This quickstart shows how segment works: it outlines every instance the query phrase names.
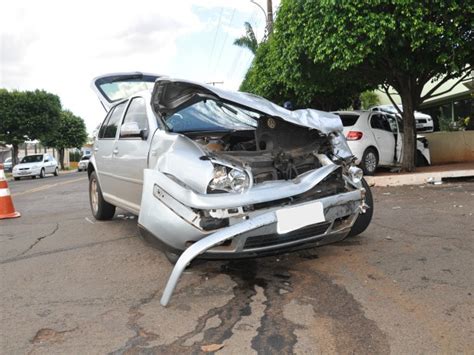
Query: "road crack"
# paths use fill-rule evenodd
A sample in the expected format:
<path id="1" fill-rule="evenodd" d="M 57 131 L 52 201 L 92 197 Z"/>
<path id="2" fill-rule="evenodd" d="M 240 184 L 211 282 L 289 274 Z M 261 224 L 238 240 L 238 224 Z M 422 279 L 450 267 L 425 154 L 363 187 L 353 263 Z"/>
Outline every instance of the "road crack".
<path id="1" fill-rule="evenodd" d="M 36 240 L 25 250 L 16 256 L 14 257 L 16 258 L 22 256 L 32 249 L 40 242 L 44 239 L 48 237 L 53 236 L 59 229 L 59 225 L 60 224 L 56 223 L 55 227 L 52 232 L 49 233 L 43 236 L 36 238 Z"/>

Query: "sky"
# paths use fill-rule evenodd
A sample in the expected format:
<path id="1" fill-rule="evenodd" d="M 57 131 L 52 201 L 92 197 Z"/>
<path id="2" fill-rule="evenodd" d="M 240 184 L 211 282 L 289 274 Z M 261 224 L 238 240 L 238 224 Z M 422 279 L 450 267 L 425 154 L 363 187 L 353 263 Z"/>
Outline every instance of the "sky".
<path id="1" fill-rule="evenodd" d="M 0 88 L 23 90 L 43 89 L 59 96 L 64 107 L 85 120 L 89 134 L 102 121 L 105 112 L 89 85 L 95 76 L 116 72 L 139 71 L 154 73 L 201 82 L 222 81 L 221 87 L 236 91 L 254 57 L 249 50 L 233 45 L 233 40 L 244 34 L 244 21 L 251 23 L 259 40 L 264 36 L 265 18 L 262 10 L 249 0 L 178 0 L 90 1 L 16 0 L 1 3 L 0 19 Z M 265 9 L 266 0 L 256 0 Z M 281 1 L 273 0 L 274 11 Z"/>

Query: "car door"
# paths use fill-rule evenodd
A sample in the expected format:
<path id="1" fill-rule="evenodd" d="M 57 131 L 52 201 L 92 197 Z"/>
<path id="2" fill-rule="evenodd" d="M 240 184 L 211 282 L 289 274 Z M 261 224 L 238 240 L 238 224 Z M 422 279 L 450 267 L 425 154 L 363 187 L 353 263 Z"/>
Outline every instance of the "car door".
<path id="1" fill-rule="evenodd" d="M 151 136 L 150 131 L 154 128 L 153 121 L 147 111 L 146 101 L 142 96 L 138 96 L 131 99 L 123 119 L 118 139 L 113 152 L 113 160 L 115 169 L 121 185 L 120 196 L 129 207 L 137 212 L 139 212 L 143 183 L 143 171 L 147 166 L 149 147 Z"/>
<path id="2" fill-rule="evenodd" d="M 96 166 L 102 192 L 106 200 L 117 197 L 117 195 L 120 191 L 120 180 L 117 175 L 113 162 L 113 153 L 115 146 L 118 133 L 118 128 L 123 117 L 123 115 L 127 102 L 125 101 L 112 108 L 100 128 L 94 144 L 94 151 Z"/>
<path id="3" fill-rule="evenodd" d="M 379 154 L 379 165 L 391 165 L 394 163 L 396 143 L 396 139 L 389 122 L 386 116 L 380 113 L 374 112 L 370 118 L 370 124 L 377 146 Z"/>

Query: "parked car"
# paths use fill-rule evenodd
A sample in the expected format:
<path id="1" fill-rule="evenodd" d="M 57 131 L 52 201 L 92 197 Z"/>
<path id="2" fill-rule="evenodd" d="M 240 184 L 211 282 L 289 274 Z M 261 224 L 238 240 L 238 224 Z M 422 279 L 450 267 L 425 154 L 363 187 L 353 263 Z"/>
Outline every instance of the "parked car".
<path id="1" fill-rule="evenodd" d="M 7 172 L 11 172 L 12 170 L 12 158 L 10 157 L 8 158 L 6 158 L 3 164 L 4 168 L 4 171 Z"/>
<path id="2" fill-rule="evenodd" d="M 46 174 L 52 174 L 58 177 L 59 173 L 58 163 L 55 158 L 47 154 L 36 154 L 26 156 L 21 159 L 20 163 L 13 167 L 12 175 L 16 181 L 23 177 L 29 176 L 35 179 L 38 175 L 40 178 L 44 178 Z"/>
<path id="3" fill-rule="evenodd" d="M 388 167 L 400 166 L 403 154 L 403 122 L 398 116 L 375 111 L 339 111 L 335 113 L 341 118 L 344 128 L 343 130 L 350 148 L 356 159 L 356 164 L 360 166 L 365 175 L 373 175 L 379 166 Z M 417 165 L 429 165 L 431 162 L 427 139 L 418 135 L 417 138 Z"/>
<path id="4" fill-rule="evenodd" d="M 85 171 L 87 171 L 88 166 L 90 158 L 90 155 L 84 155 L 80 160 L 78 163 L 78 172 Z"/>
<path id="5" fill-rule="evenodd" d="M 90 202 L 93 216 L 100 221 L 113 218 L 116 206 L 138 215 L 138 224 L 143 237 L 161 248 L 176 265 L 162 300 L 165 305 L 185 266 L 195 257 L 224 259 L 265 255 L 328 244 L 362 233 L 370 223 L 373 211 L 373 202 L 370 189 L 363 179 L 361 170 L 352 164 L 353 157 L 344 137 L 340 117 L 331 113 L 307 109 L 290 111 L 252 94 L 226 91 L 212 86 L 147 74 L 131 73 L 105 75 L 94 79 L 92 86 L 108 113 L 99 129 L 88 169 Z"/>
<path id="6" fill-rule="evenodd" d="M 417 111 L 415 111 L 414 114 L 416 124 L 416 128 L 417 132 L 434 132 L 434 123 L 431 116 Z M 387 113 L 401 117 L 396 109 L 393 105 L 379 105 L 370 108 L 369 110 L 374 111 L 378 111 L 382 112 Z M 401 110 L 403 111 L 403 105 L 398 105 Z"/>

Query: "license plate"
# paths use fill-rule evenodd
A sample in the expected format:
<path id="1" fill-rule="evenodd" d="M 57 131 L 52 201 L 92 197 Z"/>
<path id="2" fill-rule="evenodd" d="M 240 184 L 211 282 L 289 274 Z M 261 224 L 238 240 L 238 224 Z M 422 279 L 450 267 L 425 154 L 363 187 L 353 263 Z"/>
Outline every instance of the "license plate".
<path id="1" fill-rule="evenodd" d="M 277 234 L 283 234 L 310 225 L 324 222 L 325 220 L 323 204 L 320 202 L 314 202 L 309 204 L 281 209 L 276 211 L 277 221 Z"/>
<path id="2" fill-rule="evenodd" d="M 19 174 L 21 175 L 25 175 L 29 173 L 30 172 L 24 171 L 20 171 Z"/>
<path id="3" fill-rule="evenodd" d="M 423 125 L 421 124 L 416 124 L 416 128 L 423 128 Z"/>

